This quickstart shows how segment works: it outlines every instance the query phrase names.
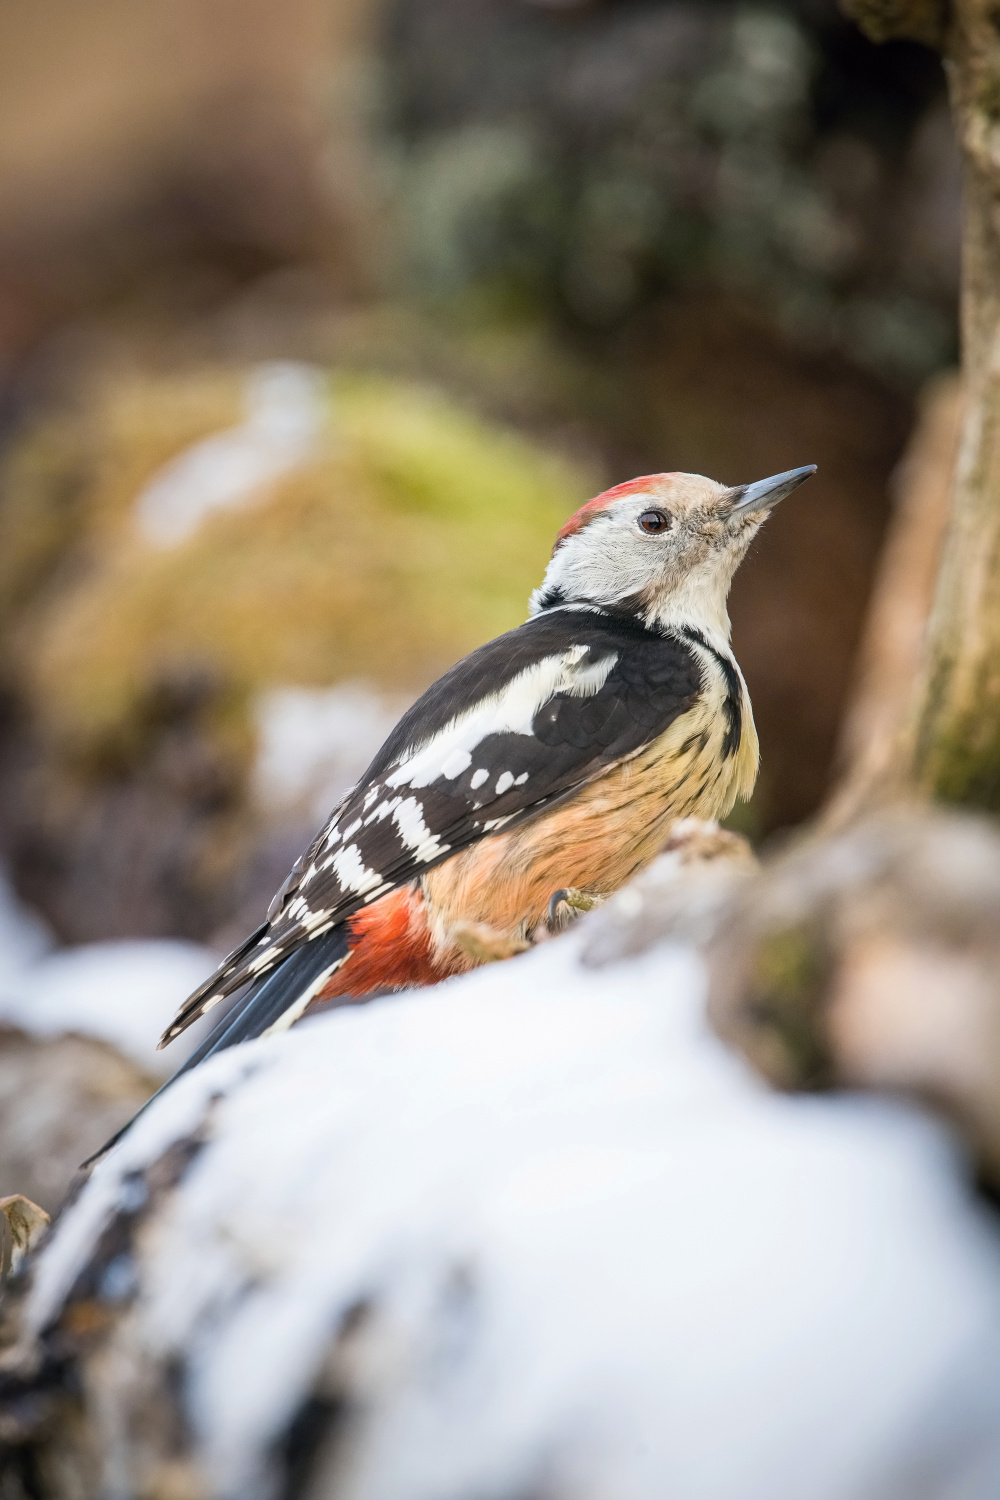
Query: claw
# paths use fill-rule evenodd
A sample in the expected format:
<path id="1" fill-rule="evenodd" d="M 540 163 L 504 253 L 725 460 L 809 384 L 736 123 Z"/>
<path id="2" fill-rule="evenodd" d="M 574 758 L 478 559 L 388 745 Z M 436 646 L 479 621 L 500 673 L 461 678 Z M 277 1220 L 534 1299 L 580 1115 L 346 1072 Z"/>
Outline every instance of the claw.
<path id="1" fill-rule="evenodd" d="M 564 905 L 570 909 L 570 913 L 574 915 L 589 911 L 602 904 L 603 897 L 597 896 L 578 888 L 563 888 L 554 892 L 549 901 L 547 911 L 547 924 L 550 930 L 559 931 L 566 918 L 560 918 L 559 907 Z"/>
<path id="2" fill-rule="evenodd" d="M 558 907 L 567 899 L 569 892 L 567 888 L 562 888 L 553 893 L 548 904 L 547 911 L 547 923 L 550 928 L 556 923 Z"/>

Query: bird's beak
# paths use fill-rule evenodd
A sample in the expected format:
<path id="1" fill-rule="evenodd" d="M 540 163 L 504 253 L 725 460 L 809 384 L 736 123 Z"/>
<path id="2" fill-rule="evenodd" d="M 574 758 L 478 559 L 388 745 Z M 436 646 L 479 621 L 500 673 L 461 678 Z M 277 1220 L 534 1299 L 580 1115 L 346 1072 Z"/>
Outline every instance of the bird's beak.
<path id="1" fill-rule="evenodd" d="M 748 485 L 736 487 L 730 493 L 732 501 L 730 516 L 752 512 L 768 512 L 816 471 L 817 466 L 813 464 L 775 475 Z"/>

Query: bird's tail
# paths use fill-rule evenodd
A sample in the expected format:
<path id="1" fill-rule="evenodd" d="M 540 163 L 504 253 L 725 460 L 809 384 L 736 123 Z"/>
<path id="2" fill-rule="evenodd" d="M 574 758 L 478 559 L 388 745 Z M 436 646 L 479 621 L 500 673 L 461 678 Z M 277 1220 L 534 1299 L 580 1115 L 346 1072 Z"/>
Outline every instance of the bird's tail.
<path id="1" fill-rule="evenodd" d="M 140 1115 L 179 1078 L 211 1056 L 241 1042 L 286 1029 L 297 1021 L 331 976 L 351 954 L 346 927 L 338 927 L 296 950 L 268 974 L 256 982 L 235 1003 L 203 1042 L 117 1133 L 81 1165 L 81 1170 L 89 1167 L 119 1142 Z"/>

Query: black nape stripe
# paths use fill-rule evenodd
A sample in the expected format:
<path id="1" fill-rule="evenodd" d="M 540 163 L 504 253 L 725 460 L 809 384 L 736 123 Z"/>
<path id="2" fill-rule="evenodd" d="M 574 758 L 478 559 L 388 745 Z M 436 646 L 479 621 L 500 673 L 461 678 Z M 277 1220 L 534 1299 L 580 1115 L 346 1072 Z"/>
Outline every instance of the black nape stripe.
<path id="1" fill-rule="evenodd" d="M 737 669 L 732 659 L 713 646 L 701 632 L 693 627 L 684 626 L 680 633 L 709 652 L 720 667 L 726 683 L 726 696 L 723 707 L 727 726 L 722 748 L 723 759 L 732 757 L 739 749 L 742 737 L 742 689 Z"/>
<path id="2" fill-rule="evenodd" d="M 568 598 L 561 588 L 556 585 L 550 585 L 538 596 L 537 603 L 538 610 L 545 610 L 563 606 L 568 602 Z"/>

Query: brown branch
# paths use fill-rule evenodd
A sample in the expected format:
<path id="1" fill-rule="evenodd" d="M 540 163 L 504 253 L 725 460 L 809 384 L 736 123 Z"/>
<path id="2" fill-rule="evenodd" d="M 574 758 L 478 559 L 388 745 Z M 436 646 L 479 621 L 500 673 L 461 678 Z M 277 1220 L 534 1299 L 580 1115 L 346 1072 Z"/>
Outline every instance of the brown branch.
<path id="1" fill-rule="evenodd" d="M 1000 341 L 1000 162 L 1000 32 L 994 0 L 953 0 L 948 46 L 951 97 L 965 164 L 962 320 L 966 414 L 955 479 L 953 515 L 946 542 L 931 621 L 915 739 L 914 774 L 919 789 L 940 800 L 1000 811 L 1000 505 L 1000 363 L 996 357 Z"/>
<path id="2" fill-rule="evenodd" d="M 893 482 L 896 504 L 879 565 L 858 660 L 855 685 L 842 732 L 839 757 L 841 778 L 822 820 L 826 829 L 848 825 L 863 812 L 904 794 L 913 759 L 913 710 L 945 531 L 950 517 L 952 486 L 963 411 L 960 386 L 954 374 L 937 378 L 923 395 L 920 419 Z"/>
<path id="3" fill-rule="evenodd" d="M 953 486 L 952 509 L 927 634 L 925 652 L 911 714 L 912 731 L 897 741 L 895 780 L 932 799 L 1000 812 L 1000 393 L 1000 11 L 995 0 L 951 0 L 947 6 L 927 0 L 844 0 L 845 8 L 872 37 L 917 36 L 944 46 L 953 114 L 964 161 L 962 316 L 962 366 L 965 412 Z"/>

